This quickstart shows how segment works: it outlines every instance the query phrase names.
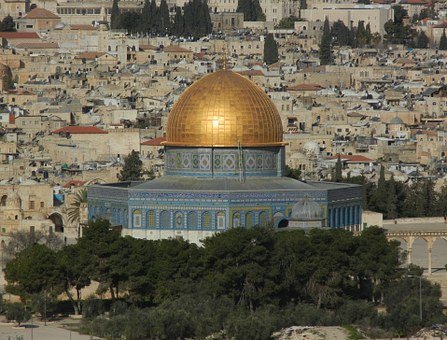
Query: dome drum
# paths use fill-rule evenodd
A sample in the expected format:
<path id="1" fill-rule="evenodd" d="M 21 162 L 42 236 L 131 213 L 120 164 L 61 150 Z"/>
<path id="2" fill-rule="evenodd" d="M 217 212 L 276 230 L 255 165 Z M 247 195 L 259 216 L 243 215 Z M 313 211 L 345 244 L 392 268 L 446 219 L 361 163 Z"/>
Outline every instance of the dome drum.
<path id="1" fill-rule="evenodd" d="M 220 148 L 202 147 L 181 147 L 165 146 L 165 175 L 171 176 L 212 177 L 220 177 L 237 178 L 241 176 L 248 177 L 258 176 L 259 177 L 279 177 L 283 175 L 284 171 L 284 148 L 271 146 L 263 148 L 238 148 L 224 147 Z"/>

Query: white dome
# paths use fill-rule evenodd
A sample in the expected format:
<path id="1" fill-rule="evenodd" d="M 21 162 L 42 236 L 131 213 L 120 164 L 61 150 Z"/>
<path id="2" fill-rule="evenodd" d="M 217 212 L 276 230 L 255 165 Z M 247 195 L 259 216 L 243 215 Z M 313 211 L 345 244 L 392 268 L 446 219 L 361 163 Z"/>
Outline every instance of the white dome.
<path id="1" fill-rule="evenodd" d="M 297 203 L 292 207 L 292 211 L 290 219 L 298 221 L 307 220 L 320 220 L 324 219 L 323 211 L 321 207 L 318 203 L 311 199 L 306 197 Z"/>
<path id="2" fill-rule="evenodd" d="M 309 156 L 316 156 L 320 154 L 320 148 L 318 144 L 316 142 L 312 141 L 308 141 L 303 145 L 302 149 L 305 154 Z"/>

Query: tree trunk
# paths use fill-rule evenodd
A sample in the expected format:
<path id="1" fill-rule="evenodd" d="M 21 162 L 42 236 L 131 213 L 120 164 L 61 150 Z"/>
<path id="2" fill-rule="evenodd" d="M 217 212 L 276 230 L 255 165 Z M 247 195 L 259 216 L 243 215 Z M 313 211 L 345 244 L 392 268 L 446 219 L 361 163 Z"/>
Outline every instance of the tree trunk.
<path id="1" fill-rule="evenodd" d="M 115 301 L 116 300 L 115 291 L 112 284 L 110 284 L 109 288 L 111 295 L 112 301 Z"/>
<path id="2" fill-rule="evenodd" d="M 82 311 L 81 300 L 81 290 L 80 288 L 76 288 L 77 296 L 77 302 L 76 300 L 78 311 L 80 312 Z"/>
<path id="3" fill-rule="evenodd" d="M 65 292 L 73 307 L 75 314 L 75 315 L 79 315 L 79 309 L 77 304 L 73 298 L 72 294 L 71 293 L 68 288 L 65 288 Z"/>

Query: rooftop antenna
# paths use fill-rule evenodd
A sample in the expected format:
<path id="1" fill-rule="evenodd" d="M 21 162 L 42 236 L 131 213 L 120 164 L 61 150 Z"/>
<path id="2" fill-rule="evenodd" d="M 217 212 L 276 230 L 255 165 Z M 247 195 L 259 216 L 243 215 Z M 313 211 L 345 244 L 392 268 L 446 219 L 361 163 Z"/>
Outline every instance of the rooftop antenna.
<path id="1" fill-rule="evenodd" d="M 227 50 L 226 46 L 222 48 L 223 52 L 223 70 L 226 70 L 227 68 Z"/>

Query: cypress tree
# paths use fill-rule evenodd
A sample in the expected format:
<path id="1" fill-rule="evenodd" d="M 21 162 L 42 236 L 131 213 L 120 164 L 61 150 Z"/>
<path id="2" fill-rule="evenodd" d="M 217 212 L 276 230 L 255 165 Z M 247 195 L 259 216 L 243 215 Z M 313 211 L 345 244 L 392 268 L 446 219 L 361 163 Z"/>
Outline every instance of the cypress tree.
<path id="1" fill-rule="evenodd" d="M 15 32 L 16 30 L 16 25 L 13 19 L 10 15 L 8 15 L 1 21 L 0 26 L 0 31 L 7 32 Z"/>
<path id="2" fill-rule="evenodd" d="M 418 34 L 416 42 L 416 47 L 419 48 L 427 48 L 428 44 L 429 44 L 429 40 L 425 32 L 422 31 Z"/>
<path id="3" fill-rule="evenodd" d="M 335 167 L 334 181 L 337 182 L 342 182 L 343 179 L 342 174 L 342 164 L 340 156 L 340 154 L 337 159 L 337 161 Z"/>
<path id="4" fill-rule="evenodd" d="M 113 2 L 111 12 L 111 28 L 114 29 L 118 29 L 120 26 L 120 12 L 118 4 L 118 0 L 113 0 Z"/>
<path id="5" fill-rule="evenodd" d="M 367 42 L 367 32 L 364 25 L 364 21 L 359 21 L 358 24 L 356 32 L 357 47 L 363 47 Z"/>
<path id="6" fill-rule="evenodd" d="M 150 10 L 149 12 L 150 16 L 148 19 L 148 24 L 149 32 L 154 33 L 157 31 L 157 7 L 156 2 L 155 0 L 151 0 L 150 6 Z"/>
<path id="7" fill-rule="evenodd" d="M 254 21 L 265 21 L 265 15 L 260 5 L 259 0 L 251 0 L 250 3 L 251 7 L 251 11 L 253 18 Z"/>
<path id="8" fill-rule="evenodd" d="M 236 11 L 244 14 L 244 21 L 252 21 L 252 16 L 251 11 L 250 0 L 239 0 L 238 3 L 237 9 Z"/>
<path id="9" fill-rule="evenodd" d="M 370 44 L 372 39 L 372 36 L 370 24 L 369 22 L 366 26 L 366 43 L 369 44 Z"/>
<path id="10" fill-rule="evenodd" d="M 170 19 L 168 6 L 166 0 L 161 0 L 158 16 L 159 20 L 159 32 L 165 34 L 170 30 Z"/>
<path id="11" fill-rule="evenodd" d="M 140 32 L 147 33 L 150 31 L 150 21 L 152 17 L 151 12 L 151 5 L 150 0 L 145 0 L 140 19 L 140 23 L 139 28 Z"/>
<path id="12" fill-rule="evenodd" d="M 273 34 L 269 33 L 266 37 L 264 43 L 264 62 L 269 65 L 274 63 L 278 61 L 278 49 L 276 41 L 274 39 Z"/>
<path id="13" fill-rule="evenodd" d="M 181 9 L 180 7 L 176 7 L 175 10 L 175 14 L 173 26 L 172 33 L 177 36 L 180 36 L 184 34 L 184 20 Z"/>
<path id="14" fill-rule="evenodd" d="M 331 41 L 332 37 L 331 36 L 330 28 L 328 18 L 325 19 L 323 33 L 321 40 L 320 47 L 320 64 L 322 65 L 326 65 L 331 63 L 332 62 Z"/>
<path id="15" fill-rule="evenodd" d="M 184 22 L 184 35 L 189 36 L 195 36 L 194 18 L 194 14 L 192 2 L 189 2 L 185 4 L 184 9 L 184 14 L 183 18 Z"/>
<path id="16" fill-rule="evenodd" d="M 443 33 L 440 39 L 439 45 L 439 49 L 442 50 L 447 50 L 447 39 L 445 30 L 444 28 Z"/>

